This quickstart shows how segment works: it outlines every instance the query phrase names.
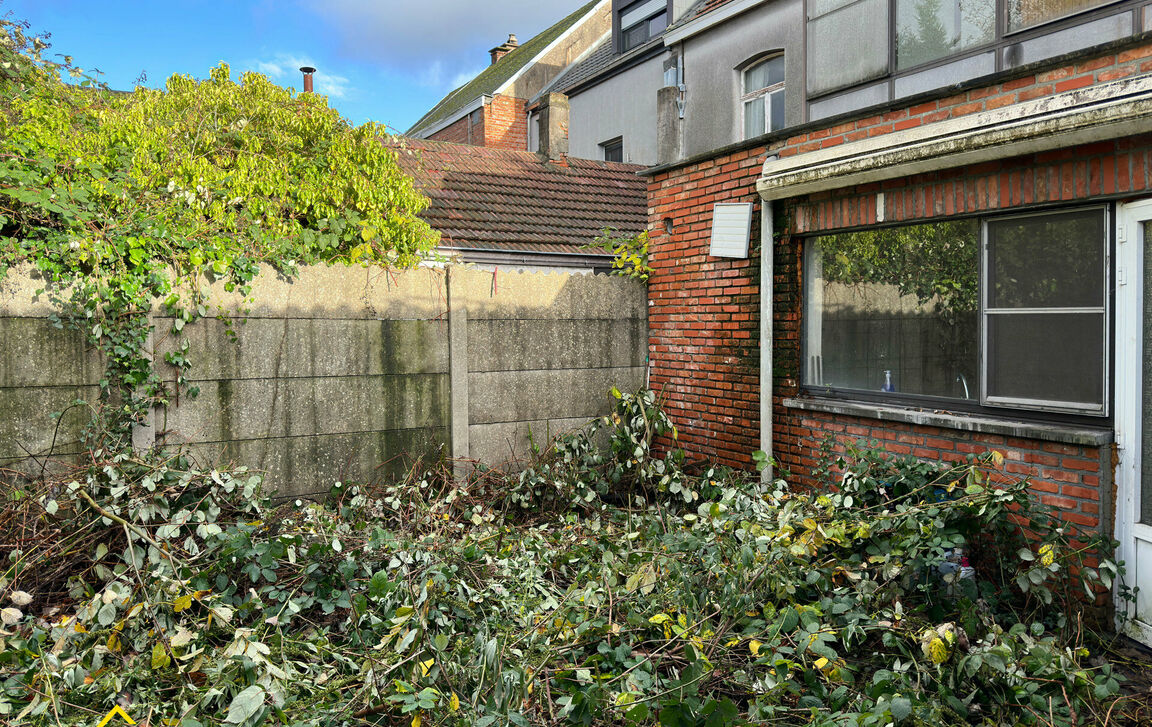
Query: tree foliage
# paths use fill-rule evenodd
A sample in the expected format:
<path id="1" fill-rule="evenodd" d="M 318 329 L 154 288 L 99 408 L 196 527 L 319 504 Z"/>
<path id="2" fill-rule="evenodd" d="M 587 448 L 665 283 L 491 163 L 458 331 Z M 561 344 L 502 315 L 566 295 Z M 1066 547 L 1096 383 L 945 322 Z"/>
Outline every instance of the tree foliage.
<path id="1" fill-rule="evenodd" d="M 0 272 L 23 261 L 36 265 L 63 309 L 65 319 L 83 329 L 107 356 L 106 399 L 128 405 L 128 418 L 119 417 L 119 429 L 146 405 L 164 397 L 142 345 L 148 335 L 145 313 L 159 299 L 184 322 L 207 312 L 197 293 L 200 278 L 210 275 L 244 291 L 263 262 L 289 274 L 297 264 L 341 261 L 412 265 L 437 242 L 435 233 L 417 216 L 427 203 L 396 165 L 395 154 L 382 144 L 383 127 L 370 124 L 353 128 L 319 95 L 293 93 L 252 72 L 234 81 L 226 64 L 213 69 L 206 80 L 174 75 L 162 90 L 138 88 L 131 93 L 113 93 L 86 77 L 69 59 L 46 60 L 46 41 L 28 36 L 24 24 L 0 19 L 0 92 L 6 100 L 0 114 Z M 80 79 L 77 84 L 65 83 L 60 74 Z"/>
<path id="2" fill-rule="evenodd" d="M 901 295 L 914 295 L 921 305 L 931 304 L 946 316 L 978 311 L 979 265 L 978 261 L 979 225 L 975 220 L 960 220 L 826 235 L 819 238 L 824 280 L 851 285 L 874 283 L 894 286 Z"/>

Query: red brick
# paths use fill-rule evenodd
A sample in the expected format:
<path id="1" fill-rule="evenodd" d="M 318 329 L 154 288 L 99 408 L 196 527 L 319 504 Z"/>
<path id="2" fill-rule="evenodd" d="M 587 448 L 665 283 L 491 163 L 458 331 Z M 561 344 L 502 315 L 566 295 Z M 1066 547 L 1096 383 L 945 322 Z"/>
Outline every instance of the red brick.
<path id="1" fill-rule="evenodd" d="M 1095 460 L 1087 460 L 1070 458 L 1066 458 L 1061 461 L 1061 466 L 1066 469 L 1089 471 L 1095 472 L 1099 470 L 1099 462 Z"/>
<path id="2" fill-rule="evenodd" d="M 1099 500 L 1099 490 L 1084 487 L 1068 485 L 1064 485 L 1061 489 L 1061 494 L 1068 497 L 1072 497 L 1090 500 Z"/>
<path id="3" fill-rule="evenodd" d="M 1135 60 L 1146 58 L 1152 56 L 1152 44 L 1150 44 L 1120 52 L 1118 56 L 1118 62 L 1122 64 Z"/>

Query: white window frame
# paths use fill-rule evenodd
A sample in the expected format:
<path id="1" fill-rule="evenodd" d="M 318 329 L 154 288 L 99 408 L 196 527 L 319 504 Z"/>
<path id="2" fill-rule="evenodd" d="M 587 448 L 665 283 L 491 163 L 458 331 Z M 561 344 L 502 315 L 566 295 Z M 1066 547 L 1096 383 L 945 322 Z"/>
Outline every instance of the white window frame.
<path id="1" fill-rule="evenodd" d="M 783 58 L 784 52 L 773 52 L 768 54 L 761 56 L 739 68 L 739 80 L 741 111 L 740 131 L 741 139 L 748 139 L 776 130 L 771 127 L 771 97 L 777 94 L 783 95 L 785 91 L 785 80 L 765 87 L 749 91 L 746 87 L 748 73 L 755 68 L 766 63 Z M 762 105 L 764 113 L 764 129 L 752 136 L 747 136 L 747 125 L 746 120 L 748 105 L 755 101 L 759 101 Z"/>

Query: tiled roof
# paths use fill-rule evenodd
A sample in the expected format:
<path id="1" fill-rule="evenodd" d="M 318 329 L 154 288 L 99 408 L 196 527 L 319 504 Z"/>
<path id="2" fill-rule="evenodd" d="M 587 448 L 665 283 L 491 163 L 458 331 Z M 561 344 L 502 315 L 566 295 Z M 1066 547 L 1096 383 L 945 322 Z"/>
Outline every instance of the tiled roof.
<path id="1" fill-rule="evenodd" d="M 472 80 L 452 91 L 408 130 L 408 135 L 415 134 L 442 121 L 451 120 L 468 105 L 483 95 L 493 95 L 503 84 L 534 59 L 550 44 L 592 10 L 600 0 L 593 0 L 579 9 L 510 52 L 495 63 L 490 65 Z"/>
<path id="2" fill-rule="evenodd" d="M 615 59 L 612 38 L 610 34 L 583 59 L 570 66 L 562 75 L 558 77 L 554 85 L 563 93 L 567 92 L 589 78 L 593 77 L 611 64 Z"/>
<path id="3" fill-rule="evenodd" d="M 700 12 L 699 15 L 705 14 L 715 9 L 732 1 L 733 0 L 707 0 L 707 1 L 703 8 Z"/>
<path id="4" fill-rule="evenodd" d="M 647 225 L 646 181 L 637 175 L 643 166 L 569 158 L 566 166 L 546 161 L 535 153 L 402 137 L 389 144 L 397 149 L 400 165 L 416 182 L 431 204 L 421 216 L 442 235 L 442 246 L 453 248 L 528 252 L 597 254 L 585 247 L 607 227 L 628 233 L 640 233 Z"/>

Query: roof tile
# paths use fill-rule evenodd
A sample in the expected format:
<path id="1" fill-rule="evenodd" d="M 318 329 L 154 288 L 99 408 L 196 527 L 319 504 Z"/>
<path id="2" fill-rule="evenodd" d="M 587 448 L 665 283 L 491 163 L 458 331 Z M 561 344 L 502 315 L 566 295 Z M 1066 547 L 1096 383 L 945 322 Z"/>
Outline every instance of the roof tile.
<path id="1" fill-rule="evenodd" d="M 597 250 L 586 248 L 607 226 L 631 235 L 643 231 L 647 224 L 646 181 L 637 174 L 643 166 L 568 158 L 567 166 L 551 162 L 534 153 L 402 137 L 396 137 L 388 144 L 397 151 L 400 165 L 431 202 L 421 216 L 442 235 L 443 242 L 455 248 L 550 253 L 596 254 Z"/>

